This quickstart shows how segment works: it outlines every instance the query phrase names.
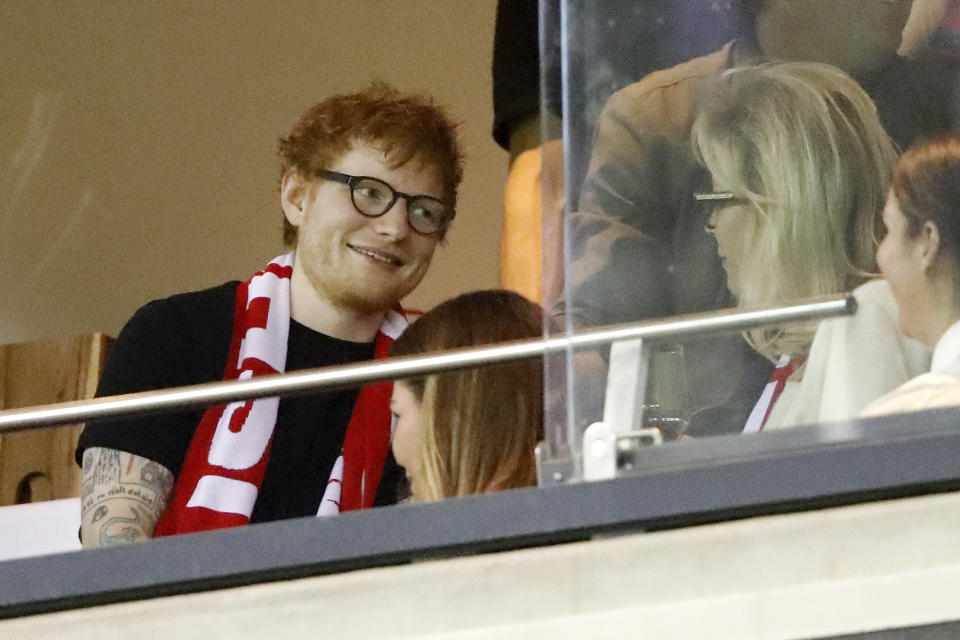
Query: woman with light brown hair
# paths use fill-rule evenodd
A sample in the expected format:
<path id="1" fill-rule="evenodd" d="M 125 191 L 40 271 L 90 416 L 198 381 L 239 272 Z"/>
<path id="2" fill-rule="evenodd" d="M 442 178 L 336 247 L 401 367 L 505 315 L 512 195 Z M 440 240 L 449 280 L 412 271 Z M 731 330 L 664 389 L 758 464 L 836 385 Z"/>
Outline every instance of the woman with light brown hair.
<path id="1" fill-rule="evenodd" d="M 878 263 L 893 292 L 900 309 L 899 324 L 903 332 L 934 349 L 930 372 L 916 377 L 866 408 L 864 415 L 900 412 L 960 404 L 960 134 L 924 142 L 908 150 L 897 164 L 883 212 L 885 234 L 877 253 Z"/>
<path id="2" fill-rule="evenodd" d="M 540 358 L 516 362 L 465 369 L 395 382 L 391 406 L 396 421 L 392 446 L 397 462 L 406 469 L 413 501 L 429 501 L 532 485 L 536 483 L 534 448 L 543 435 L 543 376 Z M 391 347 L 391 356 L 412 355 L 522 339 L 539 338 L 542 334 L 542 310 L 538 305 L 511 291 L 487 290 L 464 294 L 442 303 L 418 319 Z"/>

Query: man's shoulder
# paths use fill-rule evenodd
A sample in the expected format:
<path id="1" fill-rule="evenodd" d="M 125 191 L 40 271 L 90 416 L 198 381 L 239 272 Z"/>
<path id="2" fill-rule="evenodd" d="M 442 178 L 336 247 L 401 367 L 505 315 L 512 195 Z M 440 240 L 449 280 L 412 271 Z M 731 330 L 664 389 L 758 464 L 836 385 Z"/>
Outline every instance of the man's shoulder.
<path id="1" fill-rule="evenodd" d="M 230 281 L 219 285 L 199 290 L 181 293 L 154 300 L 145 304 L 136 313 L 133 319 L 157 318 L 167 321 L 181 321 L 188 324 L 225 316 L 232 318 L 238 281 Z"/>
<path id="2" fill-rule="evenodd" d="M 151 301 L 141 306 L 125 324 L 112 351 L 139 353 L 145 350 L 159 356 L 164 351 L 203 348 L 206 344 L 214 344 L 218 353 L 221 345 L 229 345 L 229 338 L 232 328 L 237 282 L 233 281 L 201 290 L 181 293 Z"/>
<path id="3" fill-rule="evenodd" d="M 239 281 L 229 281 L 222 284 L 202 289 L 174 294 L 166 297 L 156 299 L 146 304 L 143 308 L 170 308 L 175 309 L 186 308 L 209 307 L 228 303 L 232 304 Z"/>
<path id="4" fill-rule="evenodd" d="M 734 42 L 730 42 L 720 49 L 712 53 L 685 61 L 669 68 L 652 72 L 638 81 L 619 90 L 610 99 L 609 104 L 634 104 L 658 97 L 663 100 L 663 96 L 689 96 L 700 85 L 728 66 Z"/>

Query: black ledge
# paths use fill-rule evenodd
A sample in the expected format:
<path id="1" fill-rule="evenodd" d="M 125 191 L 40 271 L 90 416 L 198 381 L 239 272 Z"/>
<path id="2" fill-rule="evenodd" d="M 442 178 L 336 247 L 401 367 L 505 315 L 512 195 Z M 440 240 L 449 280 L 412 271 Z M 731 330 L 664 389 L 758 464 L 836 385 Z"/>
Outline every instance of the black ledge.
<path id="1" fill-rule="evenodd" d="M 635 530 L 657 530 L 762 515 L 960 489 L 960 410 L 944 410 L 794 429 L 751 436 L 729 436 L 670 444 L 643 451 L 638 461 L 643 471 L 617 480 L 535 489 L 524 489 L 429 504 L 388 507 L 323 519 L 306 518 L 161 539 L 144 544 L 0 562 L 0 618 L 397 564 L 421 558 L 494 551 L 588 539 L 595 534 Z"/>

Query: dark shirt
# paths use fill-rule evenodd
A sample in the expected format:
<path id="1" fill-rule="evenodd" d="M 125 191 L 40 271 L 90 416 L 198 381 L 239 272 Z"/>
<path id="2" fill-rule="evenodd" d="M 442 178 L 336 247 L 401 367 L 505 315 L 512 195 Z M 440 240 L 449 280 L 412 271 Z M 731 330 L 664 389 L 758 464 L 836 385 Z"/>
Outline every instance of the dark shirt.
<path id="1" fill-rule="evenodd" d="M 127 323 L 108 355 L 96 396 L 104 396 L 223 380 L 232 334 L 237 281 L 148 303 Z M 359 389 L 352 389 L 283 398 L 280 403 L 268 464 L 250 522 L 258 522 L 315 515 L 333 465 L 339 453 Z M 192 437 L 205 410 L 199 409 L 150 416 L 88 423 L 80 439 L 76 454 L 78 464 L 86 447 L 104 447 L 124 451 L 158 462 L 178 476 Z M 374 343 L 355 343 L 332 338 L 291 320 L 288 342 L 287 371 L 374 359 Z M 401 472 L 390 455 L 376 504 L 393 503 L 396 484 Z"/>

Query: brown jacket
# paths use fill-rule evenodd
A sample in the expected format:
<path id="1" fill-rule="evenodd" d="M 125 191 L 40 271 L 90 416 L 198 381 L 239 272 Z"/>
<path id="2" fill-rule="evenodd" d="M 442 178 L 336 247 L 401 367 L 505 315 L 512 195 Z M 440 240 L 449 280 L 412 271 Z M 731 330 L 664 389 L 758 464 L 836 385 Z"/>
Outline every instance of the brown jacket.
<path id="1" fill-rule="evenodd" d="M 696 163 L 690 145 L 690 129 L 695 118 L 694 97 L 699 88 L 730 64 L 732 43 L 717 52 L 654 73 L 612 95 L 599 117 L 594 146 L 577 210 L 570 218 L 571 262 L 568 274 L 572 295 L 564 311 L 582 325 L 607 324 L 716 307 L 718 291 L 724 289 L 720 266 L 711 239 L 705 234 L 691 194 L 696 188 L 709 185 L 709 176 Z M 709 273 L 708 282 L 697 282 L 696 291 L 688 291 L 689 280 L 678 288 L 673 284 L 690 274 L 690 259 Z"/>

